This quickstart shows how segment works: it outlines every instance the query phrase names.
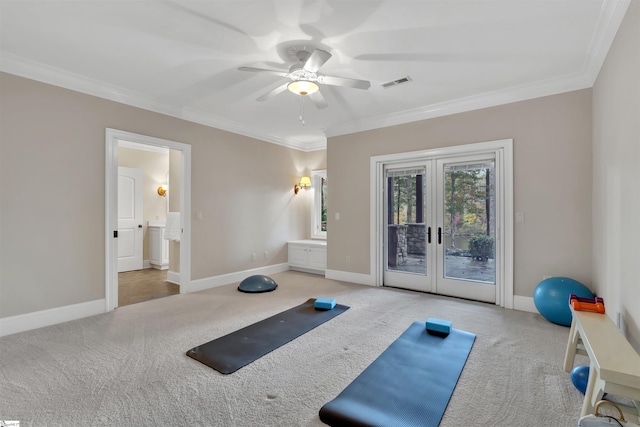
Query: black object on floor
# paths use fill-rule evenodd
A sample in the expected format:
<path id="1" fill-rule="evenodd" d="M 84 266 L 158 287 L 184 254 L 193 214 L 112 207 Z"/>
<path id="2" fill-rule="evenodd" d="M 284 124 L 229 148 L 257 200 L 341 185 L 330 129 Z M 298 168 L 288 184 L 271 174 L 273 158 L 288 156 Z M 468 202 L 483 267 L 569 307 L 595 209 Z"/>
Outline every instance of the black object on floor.
<path id="1" fill-rule="evenodd" d="M 229 334 L 189 350 L 186 355 L 214 369 L 223 374 L 230 374 L 305 333 L 349 309 L 349 306 L 337 304 L 334 309 L 323 311 L 315 309 L 314 305 L 315 299 L 312 298 L 302 304 Z"/>
<path id="2" fill-rule="evenodd" d="M 453 329 L 447 337 L 439 337 L 426 333 L 424 322 L 415 322 L 334 399 L 323 406 L 319 413 L 321 421 L 333 427 L 353 426 L 438 427 L 475 340 L 475 334 Z"/>

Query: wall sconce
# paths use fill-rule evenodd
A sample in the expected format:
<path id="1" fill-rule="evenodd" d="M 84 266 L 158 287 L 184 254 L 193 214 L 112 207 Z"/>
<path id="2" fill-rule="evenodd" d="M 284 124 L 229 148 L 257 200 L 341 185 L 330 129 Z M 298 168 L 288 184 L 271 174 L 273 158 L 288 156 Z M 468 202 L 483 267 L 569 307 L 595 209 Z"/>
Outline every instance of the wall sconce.
<path id="1" fill-rule="evenodd" d="M 302 176 L 299 183 L 294 185 L 294 193 L 297 194 L 300 188 L 306 188 L 311 185 L 310 177 L 306 176 Z"/>
<path id="2" fill-rule="evenodd" d="M 159 196 L 166 197 L 166 193 L 168 189 L 168 186 L 166 185 L 162 185 L 158 187 L 157 192 Z"/>

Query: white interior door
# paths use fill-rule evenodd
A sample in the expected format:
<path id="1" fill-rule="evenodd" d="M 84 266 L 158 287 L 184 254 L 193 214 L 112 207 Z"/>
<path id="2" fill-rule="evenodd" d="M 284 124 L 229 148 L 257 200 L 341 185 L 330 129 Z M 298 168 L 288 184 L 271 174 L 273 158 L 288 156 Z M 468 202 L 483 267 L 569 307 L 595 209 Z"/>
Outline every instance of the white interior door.
<path id="1" fill-rule="evenodd" d="M 139 169 L 118 167 L 118 236 L 117 240 L 118 260 L 118 272 L 122 272 L 134 270 L 139 270 L 143 268 L 143 230 L 142 226 L 143 218 L 142 212 L 143 206 L 142 183 L 143 185 L 143 171 Z"/>

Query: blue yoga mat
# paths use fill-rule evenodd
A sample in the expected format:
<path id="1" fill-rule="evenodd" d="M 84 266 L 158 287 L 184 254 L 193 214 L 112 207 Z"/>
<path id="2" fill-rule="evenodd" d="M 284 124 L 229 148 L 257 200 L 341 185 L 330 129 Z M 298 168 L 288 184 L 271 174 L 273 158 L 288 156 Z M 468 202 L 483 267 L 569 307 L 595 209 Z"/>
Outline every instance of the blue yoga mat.
<path id="1" fill-rule="evenodd" d="M 415 322 L 334 399 L 323 406 L 319 413 L 321 421 L 333 427 L 353 426 L 408 427 L 438 427 L 475 340 L 475 334 L 455 329 L 445 338 L 428 334 L 425 330 L 425 322 Z"/>

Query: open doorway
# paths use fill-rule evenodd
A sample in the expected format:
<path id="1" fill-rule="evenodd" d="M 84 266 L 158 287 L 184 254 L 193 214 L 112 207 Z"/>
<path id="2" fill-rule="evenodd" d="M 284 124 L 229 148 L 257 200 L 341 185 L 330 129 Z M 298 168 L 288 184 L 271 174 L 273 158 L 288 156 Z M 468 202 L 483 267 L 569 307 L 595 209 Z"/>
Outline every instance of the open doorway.
<path id="1" fill-rule="evenodd" d="M 159 270 L 152 267 L 137 270 L 127 271 L 118 273 L 118 307 L 122 307 L 128 305 L 173 295 L 180 293 L 180 286 L 171 282 L 167 281 L 167 270 Z"/>
<path id="2" fill-rule="evenodd" d="M 170 241 L 164 239 L 167 215 L 170 210 L 170 200 L 173 193 L 169 187 L 170 173 L 170 158 L 181 154 L 165 147 L 118 140 L 118 240 L 118 307 L 176 294 L 180 292 L 179 285 L 168 280 L 167 274 L 170 267 Z"/>
<path id="3" fill-rule="evenodd" d="M 189 292 L 190 276 L 190 182 L 191 154 L 190 145 L 112 129 L 106 129 L 106 269 L 105 292 L 108 312 L 119 306 L 177 293 Z M 144 184 L 135 191 L 134 178 L 136 170 L 147 179 L 142 179 Z M 144 201 L 136 208 L 136 198 Z M 143 260 L 140 264 L 132 261 Z"/>

